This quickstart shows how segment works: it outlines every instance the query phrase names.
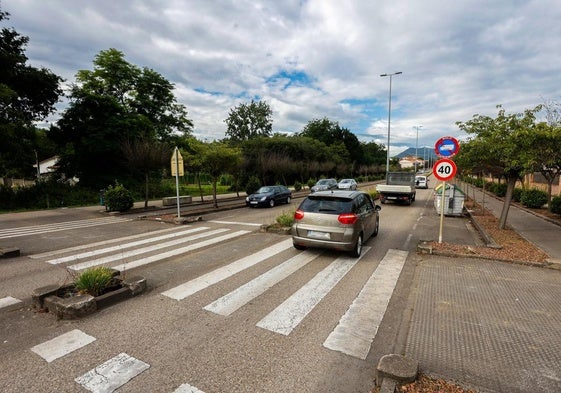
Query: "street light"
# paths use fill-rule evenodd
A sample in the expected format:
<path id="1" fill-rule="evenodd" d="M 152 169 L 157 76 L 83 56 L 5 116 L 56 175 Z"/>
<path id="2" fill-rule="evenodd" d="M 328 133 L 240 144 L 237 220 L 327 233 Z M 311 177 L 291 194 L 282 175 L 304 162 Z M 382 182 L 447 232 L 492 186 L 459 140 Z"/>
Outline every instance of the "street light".
<path id="1" fill-rule="evenodd" d="M 391 111 L 391 100 L 392 80 L 392 76 L 402 74 L 401 70 L 400 72 L 396 72 L 388 74 L 381 74 L 380 77 L 384 77 L 388 76 L 390 77 L 389 90 L 389 94 L 388 115 L 388 134 L 387 151 L 386 172 L 386 180 L 387 182 L 389 172 L 390 150 L 390 133 Z"/>
<path id="2" fill-rule="evenodd" d="M 420 128 L 424 127 L 422 125 L 420 126 L 414 126 L 414 129 L 415 127 L 417 131 L 416 136 L 416 144 L 414 168 L 414 172 L 417 173 L 417 169 L 418 153 L 418 136 L 419 128 Z"/>

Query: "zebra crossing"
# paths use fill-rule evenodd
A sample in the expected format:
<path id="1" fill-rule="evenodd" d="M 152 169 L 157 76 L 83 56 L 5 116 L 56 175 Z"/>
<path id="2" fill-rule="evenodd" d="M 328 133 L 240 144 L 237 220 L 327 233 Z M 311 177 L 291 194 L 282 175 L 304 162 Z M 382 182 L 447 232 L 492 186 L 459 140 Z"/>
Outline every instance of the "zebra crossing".
<path id="1" fill-rule="evenodd" d="M 100 265 L 107 266 L 119 271 L 123 271 L 187 253 L 205 247 L 241 236 L 251 232 L 246 230 L 233 231 L 228 228 L 211 228 L 202 226 L 181 230 L 171 230 L 167 229 L 100 242 L 67 248 L 28 256 L 32 259 L 45 259 L 46 263 L 54 265 L 64 264 L 70 270 L 79 271 Z"/>
<path id="2" fill-rule="evenodd" d="M 127 222 L 132 220 L 132 218 L 125 218 L 112 216 L 100 218 L 70 221 L 40 225 L 4 229 L 0 229 L 0 239 L 4 239 L 48 233 L 74 229 L 86 228 L 96 226 L 104 225 Z"/>
<path id="3" fill-rule="evenodd" d="M 171 228 L 59 250 L 28 256 L 52 265 L 64 265 L 71 270 L 80 270 L 102 264 L 119 270 L 147 264 L 241 236 L 249 232 L 222 227 L 198 226 L 184 229 Z M 227 280 L 236 274 L 255 267 L 274 258 L 279 262 L 261 274 L 202 307 L 206 311 L 221 317 L 231 315 L 324 254 L 321 250 L 295 251 L 291 239 L 287 238 L 272 245 L 197 277 L 161 292 L 160 296 L 171 301 L 179 302 L 188 301 L 189 297 L 212 286 Z M 381 323 L 408 255 L 407 251 L 389 250 L 334 328 L 323 340 L 323 347 L 346 355 L 365 360 Z M 364 247 L 361 258 L 353 258 L 341 254 L 287 298 L 279 300 L 279 304 L 260 317 L 255 327 L 288 337 L 343 279 L 369 253 L 370 247 Z M 85 389 L 94 392 L 111 392 L 123 386 L 134 378 L 142 378 L 142 373 L 151 367 L 144 359 L 136 359 L 122 351 L 84 374 L 75 376 L 74 381 Z M 30 350 L 49 363 L 75 352 L 82 350 L 97 339 L 84 332 L 76 329 L 34 347 Z M 205 393 L 183 380 L 172 393 Z M 0 300 L 0 305 L 12 303 L 18 299 L 7 297 Z"/>

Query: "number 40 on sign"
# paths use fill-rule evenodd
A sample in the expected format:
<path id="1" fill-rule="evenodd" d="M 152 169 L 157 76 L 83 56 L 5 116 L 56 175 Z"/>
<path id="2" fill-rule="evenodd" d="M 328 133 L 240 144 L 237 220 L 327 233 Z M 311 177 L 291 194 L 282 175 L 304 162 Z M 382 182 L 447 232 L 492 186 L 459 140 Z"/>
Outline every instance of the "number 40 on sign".
<path id="1" fill-rule="evenodd" d="M 457 171 L 457 167 L 453 160 L 445 158 L 439 160 L 434 164 L 433 169 L 433 174 L 435 178 L 441 181 L 448 181 L 455 177 Z"/>

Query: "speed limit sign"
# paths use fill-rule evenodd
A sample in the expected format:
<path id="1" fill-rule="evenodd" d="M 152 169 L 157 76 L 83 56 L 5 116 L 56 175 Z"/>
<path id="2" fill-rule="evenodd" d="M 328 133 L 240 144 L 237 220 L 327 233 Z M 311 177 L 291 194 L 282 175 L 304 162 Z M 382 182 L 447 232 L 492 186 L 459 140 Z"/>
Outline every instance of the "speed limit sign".
<path id="1" fill-rule="evenodd" d="M 435 178 L 441 181 L 447 181 L 451 179 L 455 176 L 457 171 L 457 166 L 452 160 L 445 158 L 437 160 L 433 167 L 433 174 Z"/>

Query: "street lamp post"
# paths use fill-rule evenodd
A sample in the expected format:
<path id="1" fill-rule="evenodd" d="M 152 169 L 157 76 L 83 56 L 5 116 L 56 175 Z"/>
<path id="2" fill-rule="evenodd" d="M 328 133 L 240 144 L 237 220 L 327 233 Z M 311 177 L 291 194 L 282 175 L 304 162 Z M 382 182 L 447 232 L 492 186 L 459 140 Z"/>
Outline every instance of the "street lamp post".
<path id="1" fill-rule="evenodd" d="M 392 80 L 392 76 L 402 74 L 401 70 L 400 72 L 396 72 L 388 74 L 381 74 L 380 77 L 384 77 L 389 76 L 390 78 L 389 89 L 389 93 L 388 116 L 388 132 L 387 151 L 386 172 L 386 180 L 387 182 L 389 172 L 390 152 L 390 134 L 391 112 L 391 100 Z"/>
<path id="2" fill-rule="evenodd" d="M 420 128 L 424 127 L 422 125 L 420 126 L 415 126 L 414 129 L 415 127 L 417 131 L 416 136 L 416 142 L 415 157 L 414 168 L 414 172 L 417 173 L 417 169 L 418 153 L 418 138 L 419 128 Z"/>

